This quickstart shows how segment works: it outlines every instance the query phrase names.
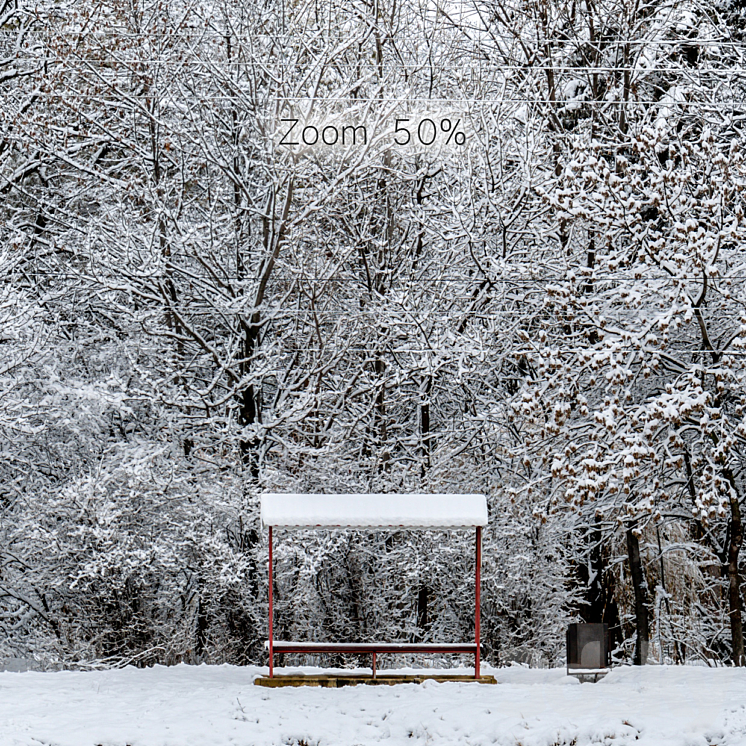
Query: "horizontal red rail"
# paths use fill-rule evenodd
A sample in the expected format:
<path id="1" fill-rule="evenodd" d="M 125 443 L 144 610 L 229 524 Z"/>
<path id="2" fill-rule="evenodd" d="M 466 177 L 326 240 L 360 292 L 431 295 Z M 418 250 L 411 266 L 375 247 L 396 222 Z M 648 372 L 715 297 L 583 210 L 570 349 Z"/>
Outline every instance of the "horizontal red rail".
<path id="1" fill-rule="evenodd" d="M 477 643 L 459 643 L 453 644 L 431 643 L 348 643 L 294 642 L 274 641 L 272 646 L 274 654 L 283 653 L 429 653 L 475 654 L 477 650 Z"/>

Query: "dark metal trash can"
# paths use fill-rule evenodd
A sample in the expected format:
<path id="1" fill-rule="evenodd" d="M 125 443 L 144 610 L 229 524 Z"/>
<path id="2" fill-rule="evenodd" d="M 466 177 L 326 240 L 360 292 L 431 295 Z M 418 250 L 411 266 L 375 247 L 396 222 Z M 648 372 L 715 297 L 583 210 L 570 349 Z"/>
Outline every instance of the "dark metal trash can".
<path id="1" fill-rule="evenodd" d="M 567 668 L 569 672 L 575 669 L 593 670 L 607 668 L 609 661 L 609 628 L 607 624 L 592 623 L 586 624 L 575 623 L 568 626 L 566 637 L 567 645 Z"/>

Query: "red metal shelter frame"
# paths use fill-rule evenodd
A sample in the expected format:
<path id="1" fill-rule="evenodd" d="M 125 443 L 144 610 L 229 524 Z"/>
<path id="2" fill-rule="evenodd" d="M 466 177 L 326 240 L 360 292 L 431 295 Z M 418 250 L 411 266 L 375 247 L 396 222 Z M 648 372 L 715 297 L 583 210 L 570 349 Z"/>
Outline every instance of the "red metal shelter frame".
<path id="1" fill-rule="evenodd" d="M 475 553 L 475 642 L 450 644 L 432 643 L 341 643 L 287 642 L 274 640 L 273 629 L 274 606 L 273 601 L 273 525 L 268 525 L 269 559 L 269 618 L 268 623 L 269 677 L 274 678 L 274 655 L 284 653 L 344 653 L 361 654 L 368 653 L 372 654 L 372 674 L 376 678 L 376 655 L 383 653 L 450 653 L 473 654 L 475 663 L 475 679 L 480 679 L 480 639 L 481 565 L 482 526 L 476 526 Z"/>

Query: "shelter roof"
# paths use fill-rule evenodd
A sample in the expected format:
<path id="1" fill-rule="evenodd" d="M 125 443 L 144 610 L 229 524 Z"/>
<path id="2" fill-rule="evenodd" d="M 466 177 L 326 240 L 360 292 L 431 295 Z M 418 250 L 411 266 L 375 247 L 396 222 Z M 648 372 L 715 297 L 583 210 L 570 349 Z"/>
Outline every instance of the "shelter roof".
<path id="1" fill-rule="evenodd" d="M 301 529 L 305 528 L 414 529 L 441 529 L 486 526 L 488 519 L 486 500 L 483 495 L 475 494 L 380 493 L 332 494 L 318 494 L 264 493 L 261 497 L 261 519 L 264 526 Z"/>

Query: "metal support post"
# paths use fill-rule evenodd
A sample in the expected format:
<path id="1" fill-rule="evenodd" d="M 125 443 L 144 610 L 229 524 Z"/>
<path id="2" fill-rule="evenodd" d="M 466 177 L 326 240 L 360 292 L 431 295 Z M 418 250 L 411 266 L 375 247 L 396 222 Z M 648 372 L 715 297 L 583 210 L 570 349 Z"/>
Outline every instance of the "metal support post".
<path id="1" fill-rule="evenodd" d="M 273 531 L 271 525 L 269 528 L 269 570 L 268 574 L 269 582 L 269 621 L 268 625 L 269 645 L 269 677 L 273 678 L 273 615 Z"/>
<path id="2" fill-rule="evenodd" d="M 482 529 L 480 525 L 476 529 L 476 540 L 475 603 L 475 640 L 476 644 L 475 661 L 475 679 L 480 679 L 480 629 L 481 597 L 481 549 Z"/>

